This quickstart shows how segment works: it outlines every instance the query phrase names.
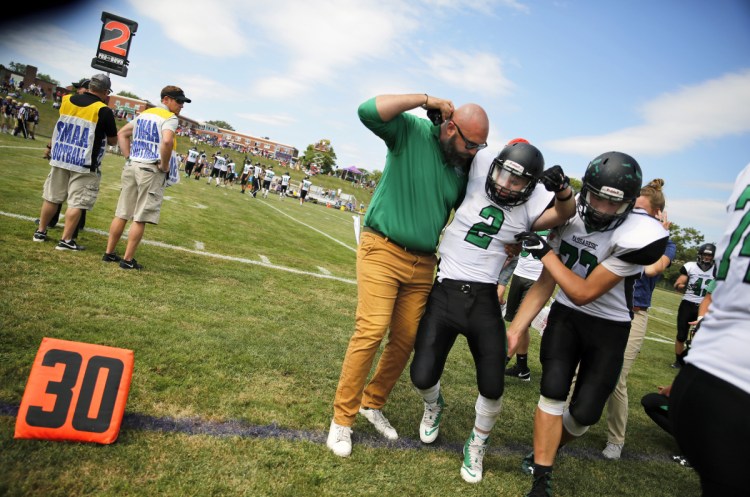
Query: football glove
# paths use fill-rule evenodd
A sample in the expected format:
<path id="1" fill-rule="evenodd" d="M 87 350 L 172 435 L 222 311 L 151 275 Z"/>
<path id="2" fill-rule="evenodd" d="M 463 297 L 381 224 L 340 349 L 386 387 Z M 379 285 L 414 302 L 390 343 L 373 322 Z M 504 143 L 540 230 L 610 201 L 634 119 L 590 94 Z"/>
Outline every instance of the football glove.
<path id="1" fill-rule="evenodd" d="M 570 184 L 569 178 L 565 175 L 561 165 L 556 165 L 544 171 L 540 177 L 539 181 L 544 184 L 545 190 L 557 193 L 561 192 L 567 188 Z"/>
<path id="2" fill-rule="evenodd" d="M 533 232 L 527 231 L 515 235 L 515 239 L 520 242 L 521 242 L 523 250 L 530 253 L 535 259 L 540 259 L 546 255 L 551 250 L 551 246 L 539 235 Z"/>

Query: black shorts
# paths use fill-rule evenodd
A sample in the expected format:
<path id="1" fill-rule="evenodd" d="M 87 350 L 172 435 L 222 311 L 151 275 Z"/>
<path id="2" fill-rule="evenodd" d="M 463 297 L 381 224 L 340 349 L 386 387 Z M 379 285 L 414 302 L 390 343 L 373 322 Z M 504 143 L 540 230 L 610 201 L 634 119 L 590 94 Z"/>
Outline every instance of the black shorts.
<path id="1" fill-rule="evenodd" d="M 551 307 L 546 328 L 542 337 L 540 356 L 543 371 L 540 388 L 541 394 L 548 398 L 562 401 L 566 400 L 578 366 L 578 375 L 570 406 L 570 412 L 579 424 L 589 426 L 595 424 L 599 419 L 608 398 L 618 382 L 631 326 L 631 321 L 619 322 L 593 316 L 555 302 Z"/>
<path id="2" fill-rule="evenodd" d="M 477 283 L 443 280 L 442 284 L 436 282 L 430 293 L 425 313 L 420 321 L 415 342 L 414 356 L 410 368 L 411 380 L 417 388 L 424 389 L 434 386 L 442 375 L 448 355 L 458 335 L 465 335 L 474 360 L 479 394 L 490 399 L 498 399 L 503 395 L 506 346 L 505 328 L 497 295 L 497 285 L 486 283 Z"/>
<path id="3" fill-rule="evenodd" d="M 240 179 L 241 185 L 244 186 L 247 184 L 248 180 L 248 175 L 244 174 L 240 177 Z"/>
<path id="4" fill-rule="evenodd" d="M 690 327 L 689 322 L 697 320 L 699 304 L 694 303 L 683 299 L 679 305 L 677 317 L 677 335 L 676 340 L 679 342 L 685 342 L 687 339 Z"/>
<path id="5" fill-rule="evenodd" d="M 680 371 L 671 388 L 669 411 L 674 436 L 687 459 L 700 475 L 703 496 L 728 495 L 748 495 L 747 483 L 741 475 L 746 471 L 747 448 L 750 443 L 750 425 L 747 421 L 747 414 L 750 410 L 750 394 L 732 384 L 688 363 Z"/>
<path id="6" fill-rule="evenodd" d="M 525 297 L 528 291 L 535 282 L 534 280 L 522 277 L 517 275 L 513 275 L 510 284 L 508 295 L 506 302 L 506 309 L 504 319 L 509 322 L 513 320 L 518 309 L 522 301 Z"/>
<path id="7" fill-rule="evenodd" d="M 219 178 L 223 179 L 226 178 L 227 172 L 228 171 L 220 171 L 219 174 Z"/>
<path id="8" fill-rule="evenodd" d="M 286 193 L 288 186 L 289 185 L 281 185 L 281 193 Z"/>
<path id="9" fill-rule="evenodd" d="M 308 191 L 306 190 L 301 190 L 300 193 L 300 198 L 305 199 L 307 195 Z"/>
<path id="10" fill-rule="evenodd" d="M 270 189 L 271 180 L 264 180 L 263 183 L 263 188 L 267 190 Z"/>
<path id="11" fill-rule="evenodd" d="M 219 177 L 220 173 L 221 172 L 219 168 L 214 167 L 211 172 L 210 176 L 212 177 L 210 178 Z"/>

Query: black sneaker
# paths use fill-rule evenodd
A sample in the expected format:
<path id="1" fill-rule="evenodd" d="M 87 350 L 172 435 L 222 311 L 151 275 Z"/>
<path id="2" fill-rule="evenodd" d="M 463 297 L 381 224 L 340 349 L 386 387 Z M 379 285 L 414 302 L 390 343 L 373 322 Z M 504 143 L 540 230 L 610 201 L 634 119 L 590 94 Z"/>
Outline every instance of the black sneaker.
<path id="1" fill-rule="evenodd" d="M 523 458 L 521 465 L 521 470 L 524 474 L 533 476 L 534 470 L 534 452 L 532 451 Z"/>
<path id="2" fill-rule="evenodd" d="M 515 365 L 505 370 L 505 376 L 510 376 L 518 378 L 519 380 L 527 382 L 530 381 L 530 370 L 528 369 L 522 370 L 518 364 Z"/>
<path id="3" fill-rule="evenodd" d="M 36 230 L 33 236 L 33 241 L 36 242 L 42 242 L 46 241 L 47 237 L 47 232 L 46 230 L 42 232 L 43 231 Z"/>
<path id="4" fill-rule="evenodd" d="M 552 472 L 548 472 L 536 477 L 535 476 L 531 490 L 524 497 L 553 497 L 553 493 L 551 484 L 552 476 Z"/>
<path id="5" fill-rule="evenodd" d="M 136 261 L 133 257 L 133 259 L 129 261 L 122 259 L 119 261 L 120 268 L 128 270 L 140 270 L 144 267 L 136 262 L 138 261 Z"/>
<path id="6" fill-rule="evenodd" d="M 66 241 L 64 240 L 60 240 L 55 248 L 57 250 L 61 250 L 80 251 L 85 250 L 85 247 L 77 244 L 75 240 Z"/>
<path id="7" fill-rule="evenodd" d="M 119 262 L 123 259 L 115 253 L 105 253 L 102 258 L 102 261 L 107 262 Z"/>

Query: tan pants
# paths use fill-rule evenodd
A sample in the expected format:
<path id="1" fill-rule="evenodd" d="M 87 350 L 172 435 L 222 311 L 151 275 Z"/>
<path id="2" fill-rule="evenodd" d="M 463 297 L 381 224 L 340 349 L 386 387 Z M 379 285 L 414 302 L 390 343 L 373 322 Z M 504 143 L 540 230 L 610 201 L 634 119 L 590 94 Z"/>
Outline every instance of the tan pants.
<path id="1" fill-rule="evenodd" d="M 363 232 L 357 254 L 358 301 L 356 313 L 355 331 L 350 340 L 344 359 L 334 402 L 334 421 L 339 425 L 352 426 L 360 406 L 378 409 L 382 408 L 405 367 L 412 352 L 419 322 L 425 310 L 427 299 L 433 283 L 435 267 L 437 260 L 435 255 L 414 255 L 376 235 L 368 232 Z M 370 382 L 364 387 L 376 353 L 389 328 L 388 340 Z"/>
<path id="2" fill-rule="evenodd" d="M 608 442 L 615 444 L 624 444 L 628 414 L 628 398 L 626 381 L 630 370 L 638 355 L 642 346 L 646 333 L 648 318 L 648 310 L 635 310 L 629 337 L 625 352 L 623 365 L 617 386 L 607 401 L 607 414 Z"/>

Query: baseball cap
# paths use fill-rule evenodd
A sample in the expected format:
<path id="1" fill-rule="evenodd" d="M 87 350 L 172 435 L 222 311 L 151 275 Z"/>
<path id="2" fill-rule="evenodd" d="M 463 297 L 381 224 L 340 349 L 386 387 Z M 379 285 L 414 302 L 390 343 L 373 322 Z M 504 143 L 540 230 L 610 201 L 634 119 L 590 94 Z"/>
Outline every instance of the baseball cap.
<path id="1" fill-rule="evenodd" d="M 163 99 L 166 95 L 180 102 L 187 103 L 191 103 L 191 99 L 187 98 L 184 92 L 181 88 L 174 86 L 168 86 L 162 89 L 160 97 Z"/>
<path id="2" fill-rule="evenodd" d="M 111 80 L 107 75 L 103 74 L 97 74 L 91 77 L 90 84 L 92 83 L 99 88 L 108 92 L 111 91 Z"/>
<path id="3" fill-rule="evenodd" d="M 87 78 L 81 78 L 80 80 L 76 82 L 72 82 L 72 86 L 77 89 L 82 87 L 84 88 L 88 88 L 90 80 Z"/>

